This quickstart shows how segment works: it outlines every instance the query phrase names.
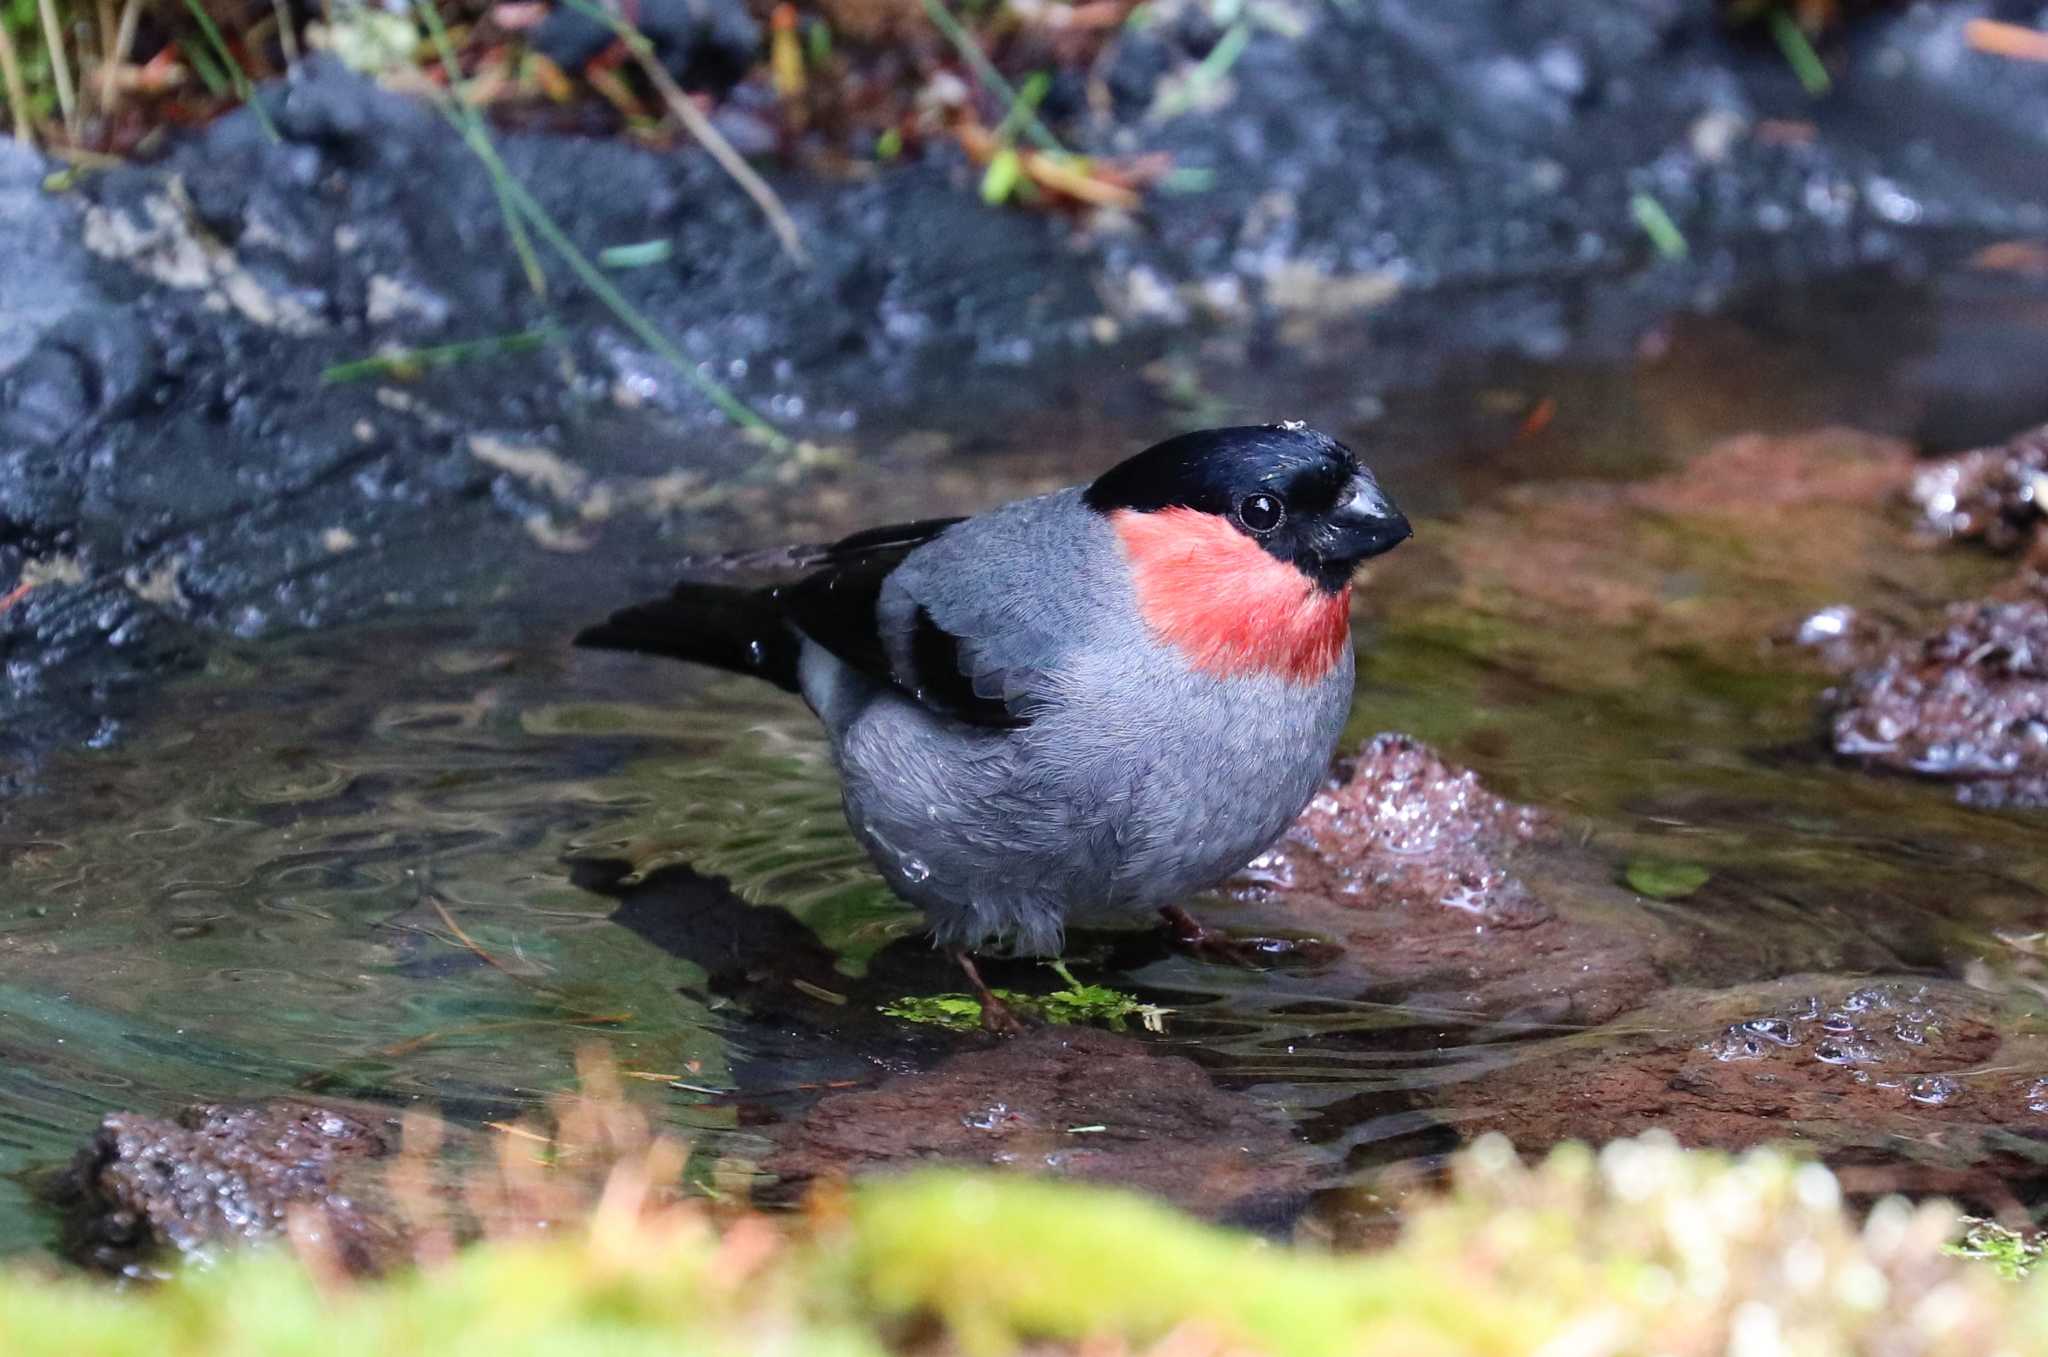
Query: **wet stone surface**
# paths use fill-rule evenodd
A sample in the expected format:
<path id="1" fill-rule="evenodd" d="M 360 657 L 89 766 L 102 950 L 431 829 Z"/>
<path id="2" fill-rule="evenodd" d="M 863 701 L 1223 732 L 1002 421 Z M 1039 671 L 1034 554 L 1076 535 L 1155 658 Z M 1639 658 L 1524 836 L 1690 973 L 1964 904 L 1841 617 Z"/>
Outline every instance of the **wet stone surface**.
<path id="1" fill-rule="evenodd" d="M 128 1113 L 110 1114 L 51 1193 L 66 1213 L 70 1249 L 80 1262 L 100 1269 L 138 1276 L 181 1259 L 209 1259 L 223 1248 L 271 1241 L 284 1234 L 292 1211 L 308 1211 L 343 1266 L 364 1274 L 395 1258 L 404 1238 L 380 1186 L 382 1160 L 397 1147 L 397 1117 L 379 1110 L 291 1101 L 261 1104 L 203 1104 L 169 1120 Z"/>
<path id="2" fill-rule="evenodd" d="M 1330 782 L 1285 837 L 1232 884 L 1231 894 L 1246 909 L 1230 926 L 1305 932 L 1338 950 L 1312 973 L 1317 986 L 1415 1005 L 1536 1021 L 1602 1021 L 1630 1006 L 1658 981 L 1652 941 L 1600 878 L 1601 868 L 1566 851 L 1529 852 L 1540 840 L 1556 837 L 1553 816 L 1492 794 L 1476 777 L 1408 736 L 1382 734 L 1336 765 Z M 1535 889 L 1524 876 L 1531 869 L 1543 873 Z M 1611 909 L 1587 907 L 1606 895 Z"/>
<path id="3" fill-rule="evenodd" d="M 2006 1212 L 2039 1192 L 2045 1179 L 2033 1141 L 2048 1143 L 2048 1121 L 2038 1079 L 2012 1072 L 2029 1066 L 1991 996 L 1947 980 L 1900 977 L 1857 980 L 1807 975 L 1724 991 L 1670 990 L 1612 1027 L 1562 1045 L 1543 1046 L 1484 1076 L 1484 1088 L 1451 1088 L 1441 1096 L 1448 1109 L 1470 1096 L 1475 1129 L 1500 1130 L 1529 1150 L 1572 1138 L 1600 1142 L 1661 1127 L 1687 1145 L 1735 1149 L 1792 1138 L 1816 1147 L 1834 1165 L 1852 1167 L 1868 1191 L 1903 1190 L 1958 1193 L 1978 1208 Z"/>
<path id="4" fill-rule="evenodd" d="M 929 1071 L 893 1075 L 875 1088 L 828 1094 L 788 1130 L 762 1168 L 781 1180 L 784 1195 L 817 1178 L 908 1168 L 937 1161 L 966 1163 L 1122 1185 L 1152 1193 L 1201 1214 L 1253 1223 L 1280 1224 L 1303 1204 L 1319 1158 L 1293 1135 L 1284 1114 L 1246 1095 L 1220 1090 L 1191 1060 L 1153 1050 L 1137 1039 L 1079 1028 L 1044 1028 L 991 1047 L 954 1056 Z"/>
<path id="5" fill-rule="evenodd" d="M 1872 766 L 1954 782 L 1964 800 L 1981 805 L 2037 805 L 2048 803 L 2048 594 L 2037 584 L 2020 597 L 1951 606 L 1942 625 L 1928 636 L 1895 641 L 1828 696 L 1831 747 L 1839 754 Z"/>
<path id="6" fill-rule="evenodd" d="M 2048 427 L 2019 434 L 2006 443 L 1940 459 L 1918 473 L 1908 492 L 1926 532 L 1942 538 L 1979 543 L 1997 552 L 2028 552 L 2039 558 L 2042 524 L 2048 520 Z"/>
<path id="7" fill-rule="evenodd" d="M 1381 734 L 1335 767 L 1331 779 L 1280 843 L 1253 862 L 1244 879 L 1261 888 L 1314 893 L 1332 899 L 1352 897 L 1368 908 L 1443 909 L 1467 916 L 1473 924 L 1509 929 L 1530 927 L 1554 916 L 1506 866 L 1509 856 L 1546 826 L 1547 818 L 1534 807 L 1515 805 L 1483 788 L 1472 770 L 1454 768 L 1421 742 L 1399 734 Z"/>

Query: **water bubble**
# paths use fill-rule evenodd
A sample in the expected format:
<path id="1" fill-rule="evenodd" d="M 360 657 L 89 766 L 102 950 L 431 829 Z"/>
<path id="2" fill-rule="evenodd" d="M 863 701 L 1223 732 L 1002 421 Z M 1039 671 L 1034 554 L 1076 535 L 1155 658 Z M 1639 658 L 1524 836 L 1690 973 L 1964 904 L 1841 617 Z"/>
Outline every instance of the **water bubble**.
<path id="1" fill-rule="evenodd" d="M 962 1125 L 970 1129 L 993 1131 L 1012 1116 L 1010 1110 L 1004 1103 L 995 1103 L 977 1112 L 962 1114 L 961 1119 Z"/>
<path id="2" fill-rule="evenodd" d="M 922 883 L 930 878 L 931 870 L 925 862 L 913 856 L 903 858 L 900 863 L 902 873 L 907 880 L 913 883 Z"/>
<path id="3" fill-rule="evenodd" d="M 1961 1085 L 1952 1078 L 1937 1075 L 1920 1077 L 1913 1080 L 1908 1087 L 1908 1097 L 1914 1102 L 1930 1106 L 1942 1106 L 1956 1098 L 1962 1091 Z"/>
<path id="4" fill-rule="evenodd" d="M 1794 1021 L 1812 1021 L 1819 1017 L 1821 1010 L 1820 1002 L 1816 996 L 1808 995 L 1803 998 L 1787 1013 L 1787 1017 Z"/>
<path id="5" fill-rule="evenodd" d="M 1893 1034 L 1896 1039 L 1903 1043 L 1916 1046 L 1926 1044 L 1926 1031 L 1920 1024 L 1902 1019 L 1894 1024 Z"/>
<path id="6" fill-rule="evenodd" d="M 1771 1017 L 1750 1020 L 1739 1025 L 1741 1030 L 1780 1047 L 1791 1047 L 1798 1045 L 1798 1038 L 1794 1035 L 1790 1023 L 1784 1019 Z"/>
<path id="7" fill-rule="evenodd" d="M 1816 1059 L 1828 1064 L 1845 1066 L 1867 1062 L 1874 1058 L 1870 1050 L 1860 1044 L 1830 1040 L 1822 1042 L 1816 1046 L 1814 1053 Z"/>
<path id="8" fill-rule="evenodd" d="M 1763 1058 L 1766 1053 L 1765 1042 L 1746 1031 L 1746 1024 L 1735 1024 L 1728 1027 L 1721 1036 L 1705 1044 L 1702 1048 L 1718 1061 L 1727 1062 L 1755 1060 Z"/>
<path id="9" fill-rule="evenodd" d="M 1857 1030 L 1853 1018 L 1841 1012 L 1830 1012 L 1821 1023 L 1823 1031 L 1836 1034 L 1845 1034 Z"/>

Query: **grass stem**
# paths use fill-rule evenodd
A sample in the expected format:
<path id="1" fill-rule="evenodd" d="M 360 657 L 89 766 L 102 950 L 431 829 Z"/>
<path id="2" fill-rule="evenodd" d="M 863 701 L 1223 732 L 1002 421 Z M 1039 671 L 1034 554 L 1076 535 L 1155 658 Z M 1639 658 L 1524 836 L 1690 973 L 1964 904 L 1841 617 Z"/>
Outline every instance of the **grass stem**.
<path id="1" fill-rule="evenodd" d="M 1669 261 L 1681 260 L 1687 257 L 1690 248 L 1684 234 L 1658 199 L 1646 192 L 1637 192 L 1630 198 L 1631 213 L 1660 256 Z"/>
<path id="2" fill-rule="evenodd" d="M 134 41 L 142 6 L 142 0 L 125 0 L 113 37 L 106 51 L 105 68 L 102 73 L 101 112 L 102 119 L 111 119 L 118 104 L 121 92 L 119 74 Z"/>
<path id="3" fill-rule="evenodd" d="M 648 39 L 620 16 L 590 0 L 565 0 L 572 7 L 610 26 L 677 119 L 761 210 L 784 249 L 798 265 L 808 268 L 812 262 L 796 225 L 774 190 L 764 181 L 710 121 L 658 60 Z"/>
<path id="4" fill-rule="evenodd" d="M 36 141 L 30 102 L 17 48 L 4 22 L 0 20 L 0 84 L 4 84 L 7 107 L 15 139 L 22 145 L 33 147 Z"/>
<path id="5" fill-rule="evenodd" d="M 534 199 L 503 162 L 480 115 L 459 97 L 460 66 L 444 25 L 429 0 L 421 0 L 416 6 L 434 41 L 449 79 L 449 94 L 439 102 L 440 110 L 485 168 L 508 211 L 523 217 L 579 280 L 636 337 L 750 437 L 780 455 L 790 456 L 800 451 L 796 443 L 738 398 L 732 391 L 690 362 L 604 275 L 601 269 L 574 244 L 541 204 Z"/>
<path id="6" fill-rule="evenodd" d="M 198 0 L 185 0 L 186 6 L 197 22 L 207 43 L 223 66 L 235 94 L 248 105 L 268 139 L 274 143 L 281 142 L 281 137 L 259 97 L 252 82 L 211 17 Z"/>
<path id="7" fill-rule="evenodd" d="M 1775 42 L 1808 95 L 1818 97 L 1827 94 L 1831 87 L 1831 78 L 1806 33 L 1792 14 L 1781 6 L 1770 10 L 1768 20 Z"/>
<path id="8" fill-rule="evenodd" d="M 922 0 L 923 7 L 933 23 L 953 45 L 981 83 L 1005 102 L 1005 107 L 1013 113 L 1018 111 L 1022 100 L 1018 92 L 997 70 L 974 38 L 945 6 L 944 0 Z M 1026 107 L 1017 121 L 1025 136 L 1041 149 L 1052 154 L 1066 155 L 1065 148 L 1035 114 Z"/>
<path id="9" fill-rule="evenodd" d="M 43 27 L 52 79 L 68 138 L 75 143 L 78 138 L 78 113 L 76 90 L 73 84 L 63 25 L 57 11 L 55 0 L 37 0 Z"/>
<path id="10" fill-rule="evenodd" d="M 443 67 L 449 90 L 449 104 L 460 128 L 487 137 L 480 114 L 464 96 L 460 61 L 447 30 L 431 0 L 416 0 L 415 7 L 421 15 Z M 532 243 L 521 215 L 514 206 L 499 176 L 494 171 L 491 181 L 503 221 L 529 287 L 536 297 L 545 300 L 548 294 L 546 274 Z"/>

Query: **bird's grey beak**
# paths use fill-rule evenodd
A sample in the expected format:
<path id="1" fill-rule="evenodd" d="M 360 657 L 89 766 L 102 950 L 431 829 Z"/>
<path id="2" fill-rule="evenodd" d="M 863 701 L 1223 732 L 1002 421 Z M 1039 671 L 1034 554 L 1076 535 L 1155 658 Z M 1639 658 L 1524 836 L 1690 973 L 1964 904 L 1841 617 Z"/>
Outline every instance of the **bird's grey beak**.
<path id="1" fill-rule="evenodd" d="M 1385 553 L 1413 535 L 1410 523 L 1385 495 L 1370 472 L 1361 471 L 1351 479 L 1343 498 L 1329 517 L 1338 537 L 1332 556 L 1359 561 Z"/>

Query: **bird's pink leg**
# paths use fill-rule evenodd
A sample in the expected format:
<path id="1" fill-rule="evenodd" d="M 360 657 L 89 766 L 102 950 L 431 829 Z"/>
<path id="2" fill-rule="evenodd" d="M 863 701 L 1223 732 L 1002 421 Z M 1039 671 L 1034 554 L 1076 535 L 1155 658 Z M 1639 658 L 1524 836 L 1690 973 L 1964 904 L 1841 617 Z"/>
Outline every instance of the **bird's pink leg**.
<path id="1" fill-rule="evenodd" d="M 1220 930 L 1207 927 L 1180 905 L 1166 905 L 1159 912 L 1179 944 L 1198 954 L 1227 963 L 1262 970 L 1266 964 L 1281 960 L 1322 962 L 1337 954 L 1330 945 L 1316 940 L 1260 937 L 1237 938 Z"/>
<path id="2" fill-rule="evenodd" d="M 971 955 L 963 947 L 952 950 L 952 956 L 963 972 L 981 1005 L 983 1028 L 996 1035 L 1006 1037 L 1019 1036 L 1029 1030 L 1029 1025 L 1007 1004 L 993 993 L 982 977 Z"/>

